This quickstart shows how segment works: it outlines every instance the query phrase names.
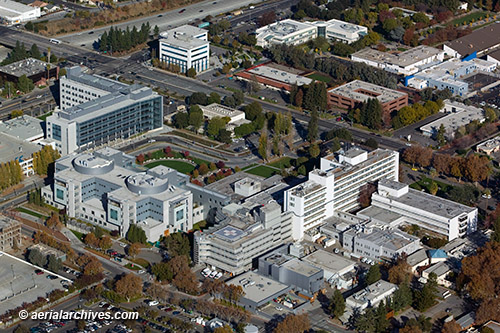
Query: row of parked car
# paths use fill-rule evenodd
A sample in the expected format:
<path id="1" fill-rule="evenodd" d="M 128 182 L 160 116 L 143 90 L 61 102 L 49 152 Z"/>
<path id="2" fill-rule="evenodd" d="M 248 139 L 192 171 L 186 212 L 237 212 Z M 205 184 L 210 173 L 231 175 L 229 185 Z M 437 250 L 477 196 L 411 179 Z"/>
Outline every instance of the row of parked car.
<path id="1" fill-rule="evenodd" d="M 206 278 L 219 279 L 223 276 L 223 273 L 221 272 L 216 271 L 218 270 L 213 270 L 213 271 L 208 268 L 205 268 L 201 273 L 202 276 Z"/>

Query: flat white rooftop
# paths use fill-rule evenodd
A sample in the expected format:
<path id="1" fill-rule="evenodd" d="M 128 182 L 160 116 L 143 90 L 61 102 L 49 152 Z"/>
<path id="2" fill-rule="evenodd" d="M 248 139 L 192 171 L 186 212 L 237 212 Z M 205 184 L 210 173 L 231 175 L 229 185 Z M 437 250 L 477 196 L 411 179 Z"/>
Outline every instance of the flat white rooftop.
<path id="1" fill-rule="evenodd" d="M 164 43 L 185 49 L 191 49 L 209 44 L 208 40 L 197 38 L 204 35 L 208 32 L 203 29 L 188 25 L 184 25 L 161 33 L 159 41 L 162 43 Z"/>
<path id="2" fill-rule="evenodd" d="M 306 256 L 301 260 L 303 260 L 317 267 L 329 272 L 342 274 L 353 269 L 356 263 L 353 261 L 342 256 L 333 254 L 323 250 L 318 250 Z"/>
<path id="3" fill-rule="evenodd" d="M 295 84 L 298 86 L 309 85 L 313 80 L 304 76 L 294 74 L 272 67 L 266 65 L 262 65 L 249 70 L 247 71 L 250 73 L 281 82 L 284 82 L 291 85 Z"/>
<path id="4" fill-rule="evenodd" d="M 365 59 L 369 61 L 380 63 L 386 63 L 396 65 L 402 67 L 410 66 L 423 60 L 437 55 L 445 52 L 443 51 L 432 47 L 421 45 L 403 52 L 397 54 L 393 54 L 388 52 L 382 52 L 374 49 L 368 48 L 363 49 L 353 54 L 352 53 L 352 57 L 356 57 Z"/>
<path id="5" fill-rule="evenodd" d="M 268 298 L 276 295 L 280 293 L 286 293 L 290 287 L 277 281 L 261 275 L 255 272 L 249 271 L 232 279 L 226 283 L 242 287 L 244 292 L 244 296 L 243 297 L 256 303 L 258 303 Z"/>
<path id="6" fill-rule="evenodd" d="M 0 0 L 0 17 L 15 18 L 25 13 L 27 13 L 35 10 L 34 8 L 15 1 L 7 0 Z"/>
<path id="7" fill-rule="evenodd" d="M 461 127 L 466 125 L 475 120 L 483 121 L 485 119 L 484 112 L 482 109 L 472 106 L 468 106 L 465 110 L 449 114 L 441 118 L 423 126 L 419 128 L 423 132 L 429 133 L 433 133 L 439 129 L 442 124 L 446 130 L 453 133 Z"/>
<path id="8" fill-rule="evenodd" d="M 28 140 L 35 137 L 44 137 L 44 132 L 43 128 L 44 124 L 44 121 L 27 115 L 24 115 L 19 117 L 2 122 L 0 120 L 0 132 L 7 135 L 23 140 Z"/>
<path id="9" fill-rule="evenodd" d="M 371 99 L 375 98 L 379 100 L 382 104 L 392 101 L 398 98 L 406 96 L 408 94 L 380 86 L 359 80 L 355 80 L 335 88 L 330 89 L 328 92 L 344 97 L 361 102 L 365 102 Z"/>

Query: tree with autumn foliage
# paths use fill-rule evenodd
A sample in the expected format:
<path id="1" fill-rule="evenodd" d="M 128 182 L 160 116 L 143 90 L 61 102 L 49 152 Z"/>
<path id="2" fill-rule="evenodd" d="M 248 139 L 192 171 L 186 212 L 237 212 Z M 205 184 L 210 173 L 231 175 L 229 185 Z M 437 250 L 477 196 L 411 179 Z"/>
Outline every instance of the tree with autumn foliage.
<path id="1" fill-rule="evenodd" d="M 285 317 L 284 320 L 277 324 L 273 332 L 276 333 L 292 333 L 290 332 L 299 333 L 309 331 L 311 327 L 309 319 L 307 314 L 295 315 L 292 314 Z"/>
<path id="2" fill-rule="evenodd" d="M 52 229 L 55 230 L 60 230 L 62 227 L 62 223 L 60 222 L 59 215 L 55 213 L 52 213 L 50 217 L 46 220 L 46 223 L 45 223 L 47 227 Z"/>
<path id="3" fill-rule="evenodd" d="M 127 299 L 127 302 L 130 302 L 130 299 L 140 296 L 142 293 L 142 288 L 143 286 L 141 278 L 137 275 L 133 273 L 129 273 L 122 276 L 115 284 L 115 292 L 123 296 Z"/>
<path id="4" fill-rule="evenodd" d="M 171 272 L 173 276 L 172 283 L 178 290 L 182 291 L 187 293 L 194 294 L 198 293 L 199 289 L 199 284 L 195 274 L 194 274 L 189 266 L 189 261 L 188 257 L 183 255 L 179 255 L 172 258 L 168 263 Z"/>
<path id="5" fill-rule="evenodd" d="M 492 269 L 492 267 L 500 267 L 500 243 L 494 242 L 488 242 L 485 246 L 478 249 L 476 254 L 465 258 L 462 261 L 462 269 L 459 278 L 459 280 L 474 300 L 481 301 L 500 297 L 500 270 L 496 269 Z"/>
<path id="6" fill-rule="evenodd" d="M 404 150 L 403 155 L 403 160 L 413 166 L 416 164 L 422 167 L 427 167 L 431 164 L 432 158 L 432 149 L 416 145 L 414 145 Z"/>
<path id="7" fill-rule="evenodd" d="M 444 323 L 441 333 L 460 333 L 462 330 L 461 326 L 460 326 L 454 319 L 445 323 Z"/>
<path id="8" fill-rule="evenodd" d="M 142 248 L 140 243 L 131 243 L 127 248 L 127 254 L 134 258 L 140 253 L 141 249 Z"/>
<path id="9" fill-rule="evenodd" d="M 106 250 L 111 248 L 113 243 L 110 237 L 108 236 L 102 236 L 98 243 L 98 247 L 102 249 L 102 250 Z"/>
<path id="10" fill-rule="evenodd" d="M 401 256 L 396 259 L 396 263 L 390 268 L 388 272 L 389 276 L 388 280 L 392 283 L 399 285 L 403 283 L 409 283 L 411 280 L 413 275 L 411 271 L 411 267 L 406 260 L 406 256 Z"/>
<path id="11" fill-rule="evenodd" d="M 91 248 L 96 248 L 98 247 L 99 241 L 92 231 L 91 233 L 88 233 L 84 238 L 84 243 L 88 246 L 93 247 Z"/>

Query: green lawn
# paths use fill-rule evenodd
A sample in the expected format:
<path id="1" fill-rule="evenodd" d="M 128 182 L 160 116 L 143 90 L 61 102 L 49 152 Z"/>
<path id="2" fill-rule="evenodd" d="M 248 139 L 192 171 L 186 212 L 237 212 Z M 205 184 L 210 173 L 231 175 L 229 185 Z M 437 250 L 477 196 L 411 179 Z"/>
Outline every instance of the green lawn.
<path id="1" fill-rule="evenodd" d="M 141 267 L 136 265 L 132 266 L 132 264 L 128 263 L 123 267 L 125 267 L 132 270 L 137 270 L 137 271 L 141 269 Z"/>
<path id="2" fill-rule="evenodd" d="M 28 209 L 21 207 L 17 207 L 16 210 L 20 212 L 25 213 L 38 218 L 44 219 L 48 217 L 48 216 L 43 215 Z"/>
<path id="3" fill-rule="evenodd" d="M 50 113 L 47 113 L 38 117 L 38 119 L 45 121 L 47 117 L 53 114 L 53 112 L 48 112 Z"/>
<path id="4" fill-rule="evenodd" d="M 83 241 L 85 235 L 83 233 L 70 229 L 71 232 L 81 241 Z"/>
<path id="5" fill-rule="evenodd" d="M 455 19 L 451 23 L 453 26 L 467 24 L 474 20 L 474 22 L 478 21 L 478 19 L 483 18 L 485 18 L 487 13 L 485 12 L 475 12 L 473 13 L 472 13 L 463 17 Z"/>
<path id="6" fill-rule="evenodd" d="M 164 160 L 162 161 L 156 161 L 145 165 L 146 168 L 152 168 L 159 165 L 163 165 L 170 168 L 174 169 L 182 173 L 186 174 L 190 174 L 195 168 L 194 166 L 188 163 L 180 161 Z"/>
<path id="7" fill-rule="evenodd" d="M 250 174 L 255 174 L 253 175 L 261 176 L 267 178 L 277 173 L 278 173 L 278 171 L 272 168 L 262 165 L 251 169 L 247 169 L 246 172 Z"/>
<path id="8" fill-rule="evenodd" d="M 332 80 L 332 78 L 326 75 L 325 75 L 318 73 L 313 73 L 313 74 L 306 76 L 309 78 L 317 81 L 321 81 L 326 83 L 330 83 Z"/>
<path id="9" fill-rule="evenodd" d="M 292 158 L 288 157 L 284 157 L 273 163 L 270 163 L 267 165 L 281 169 L 282 168 L 287 168 L 291 166 L 291 162 Z"/>
<path id="10" fill-rule="evenodd" d="M 423 179 L 410 185 L 411 188 L 418 190 L 424 190 L 428 193 L 430 193 L 429 187 L 430 188 L 430 183 L 434 182 L 438 185 L 439 189 L 437 195 L 443 197 L 446 193 L 450 191 L 453 186 L 450 185 L 427 177 L 424 177 Z"/>

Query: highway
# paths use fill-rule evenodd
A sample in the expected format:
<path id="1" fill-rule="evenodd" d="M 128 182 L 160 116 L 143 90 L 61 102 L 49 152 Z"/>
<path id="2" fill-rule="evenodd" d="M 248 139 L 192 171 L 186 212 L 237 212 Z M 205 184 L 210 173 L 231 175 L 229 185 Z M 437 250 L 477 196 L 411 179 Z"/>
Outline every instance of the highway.
<path id="1" fill-rule="evenodd" d="M 253 4 L 261 2 L 262 0 L 208 0 L 190 5 L 183 8 L 184 11 L 181 14 L 181 8 L 177 8 L 166 12 L 121 23 L 114 24 L 113 27 L 125 30 L 128 27 L 132 28 L 135 25 L 138 29 L 144 23 L 149 22 L 152 29 L 156 24 L 160 29 L 160 31 L 165 30 L 197 20 L 202 19 L 209 15 L 214 17 L 220 14 L 229 12 Z M 104 32 L 108 30 L 111 26 L 106 27 L 98 28 L 87 31 L 73 33 L 56 37 L 61 41 L 69 43 L 73 45 L 83 46 L 91 50 L 93 45 Z"/>

